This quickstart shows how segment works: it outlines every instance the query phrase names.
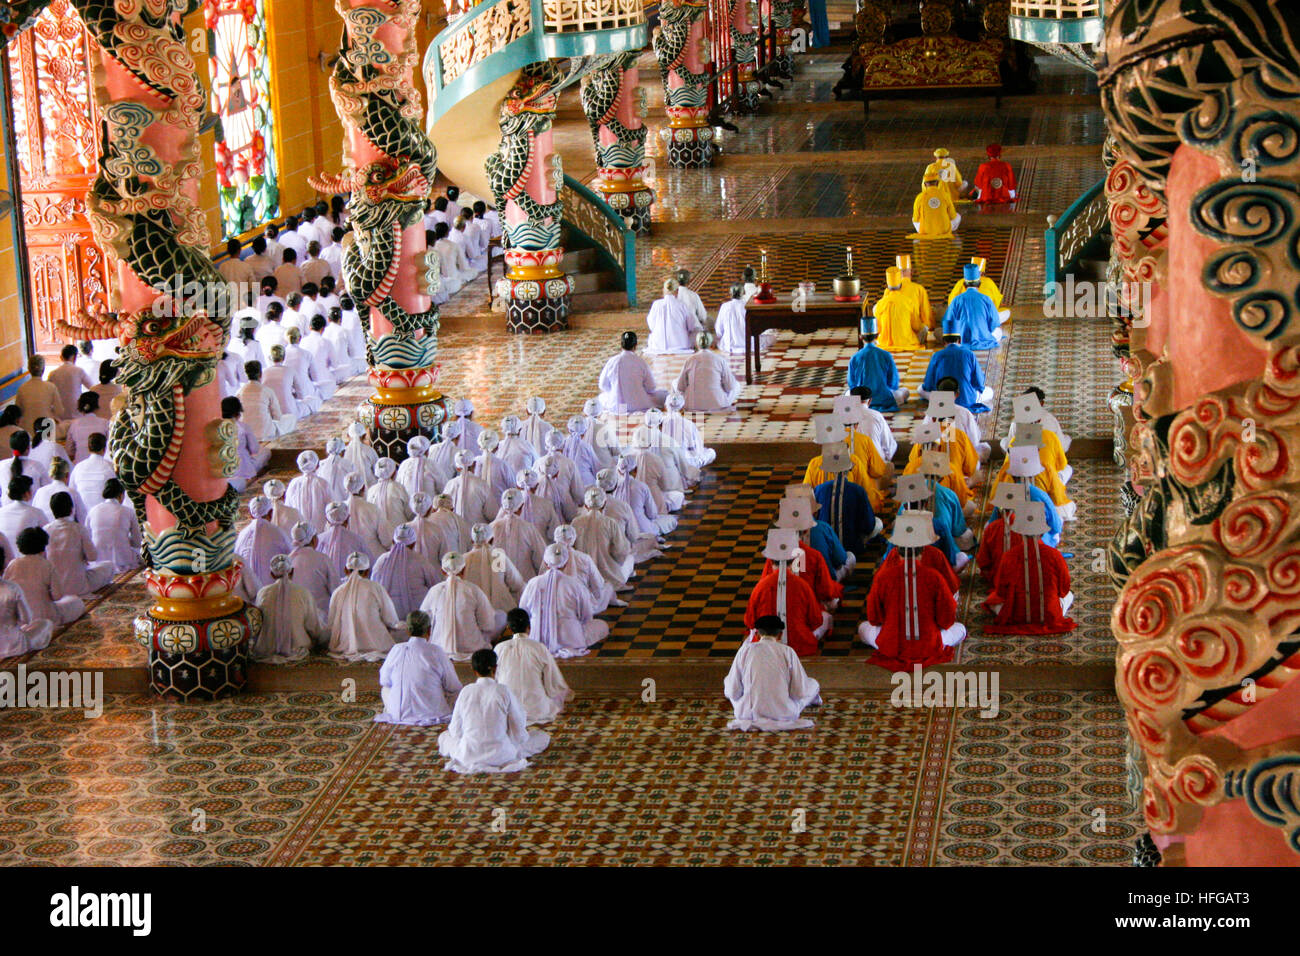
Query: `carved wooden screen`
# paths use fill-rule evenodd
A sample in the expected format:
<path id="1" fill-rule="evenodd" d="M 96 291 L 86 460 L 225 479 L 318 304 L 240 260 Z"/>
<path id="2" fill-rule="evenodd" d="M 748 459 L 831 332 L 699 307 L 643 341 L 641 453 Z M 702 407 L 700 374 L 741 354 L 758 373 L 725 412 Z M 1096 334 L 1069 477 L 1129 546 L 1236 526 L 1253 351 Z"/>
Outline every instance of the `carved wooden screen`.
<path id="1" fill-rule="evenodd" d="M 254 228 L 278 215 L 279 199 L 273 141 L 273 125 L 264 0 L 204 0 L 204 10 L 209 44 L 212 105 L 221 122 L 215 145 L 223 236 L 228 237 Z"/>
<path id="2" fill-rule="evenodd" d="M 748 2 L 748 0 L 709 0 L 707 11 L 707 33 L 713 67 L 717 74 L 710 88 L 711 105 L 725 110 L 731 106 L 735 88 L 735 69 L 732 63 L 732 52 L 731 23 L 735 2 Z"/>
<path id="3" fill-rule="evenodd" d="M 90 44 L 80 18 L 67 0 L 54 0 L 32 25 L 11 46 L 11 81 L 14 89 L 13 116 L 21 180 L 22 204 L 34 309 L 34 335 L 38 351 L 53 351 L 60 343 L 55 322 L 76 316 L 83 309 L 93 314 L 107 310 L 109 281 L 104 254 L 94 241 L 86 215 L 85 196 L 98 171 L 99 125 L 91 84 Z"/>

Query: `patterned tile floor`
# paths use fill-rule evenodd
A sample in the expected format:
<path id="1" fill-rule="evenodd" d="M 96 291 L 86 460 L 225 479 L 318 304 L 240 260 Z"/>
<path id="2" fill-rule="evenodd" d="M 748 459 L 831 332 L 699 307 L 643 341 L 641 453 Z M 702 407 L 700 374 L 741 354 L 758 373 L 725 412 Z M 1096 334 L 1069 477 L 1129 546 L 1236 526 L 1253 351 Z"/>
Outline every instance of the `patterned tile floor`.
<path id="1" fill-rule="evenodd" d="M 436 751 L 437 728 L 395 728 L 370 722 L 379 705 L 373 694 L 351 703 L 320 693 L 256 696 L 200 707 L 165 705 L 144 697 L 111 697 L 96 721 L 68 711 L 13 710 L 0 713 L 0 863 L 12 865 L 376 865 L 380 864 L 863 865 L 1006 863 L 1124 863 L 1132 825 L 1116 789 L 1123 777 L 1122 722 L 1112 696 L 1064 692 L 1002 693 L 999 717 L 986 720 L 967 710 L 894 707 L 885 699 L 829 695 L 811 731 L 779 735 L 726 733 L 727 709 L 719 699 L 579 700 L 551 727 L 552 744 L 524 773 L 499 777 L 447 774 Z M 1108 815 L 1101 833 L 1090 828 L 1099 807 Z"/>

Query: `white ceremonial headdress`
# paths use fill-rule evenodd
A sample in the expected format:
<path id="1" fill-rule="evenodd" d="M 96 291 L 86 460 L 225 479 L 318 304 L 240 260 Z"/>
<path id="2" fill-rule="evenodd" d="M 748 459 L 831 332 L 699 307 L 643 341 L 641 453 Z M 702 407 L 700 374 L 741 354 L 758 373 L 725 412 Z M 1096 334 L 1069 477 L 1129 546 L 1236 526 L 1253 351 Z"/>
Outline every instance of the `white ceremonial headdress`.
<path id="1" fill-rule="evenodd" d="M 1011 526 L 1012 530 L 1019 534 L 1031 537 L 1038 537 L 1049 532 L 1049 528 L 1043 502 L 1030 500 L 1014 511 Z"/>
<path id="2" fill-rule="evenodd" d="M 316 533 L 313 527 L 308 522 L 298 522 L 291 528 L 291 540 L 294 545 L 299 547 L 306 546 L 312 539 Z"/>
<path id="3" fill-rule="evenodd" d="M 367 432 L 366 427 L 362 422 L 357 421 L 352 423 L 348 426 L 348 432 L 351 437 L 358 439 L 362 439 L 366 437 Z"/>
<path id="4" fill-rule="evenodd" d="M 1038 447 L 1016 445 L 1011 447 L 1008 453 L 1009 465 L 1009 471 L 1012 476 L 1022 478 L 1031 478 L 1043 472 L 1044 470 Z"/>
<path id="5" fill-rule="evenodd" d="M 577 531 L 572 525 L 564 524 L 557 527 L 553 535 L 553 539 L 555 543 L 571 546 L 576 542 L 578 536 Z"/>
<path id="6" fill-rule="evenodd" d="M 903 504 L 914 503 L 928 500 L 931 496 L 932 492 L 923 475 L 918 474 L 902 475 L 898 480 L 895 491 L 896 498 Z"/>
<path id="7" fill-rule="evenodd" d="M 453 507 L 454 503 L 452 496 L 444 492 L 434 496 L 433 501 L 435 509 L 449 509 Z"/>
<path id="8" fill-rule="evenodd" d="M 386 457 L 381 457 L 375 463 L 373 467 L 373 472 L 376 478 L 383 480 L 391 479 L 397 470 L 397 464 L 393 459 Z"/>
<path id="9" fill-rule="evenodd" d="M 450 551 L 443 555 L 441 562 L 441 566 L 444 572 L 449 575 L 457 574 L 464 570 L 466 563 L 465 555 L 457 551 Z"/>
<path id="10" fill-rule="evenodd" d="M 557 451 L 563 446 L 564 438 L 555 430 L 546 433 L 544 442 L 548 451 Z"/>
<path id="11" fill-rule="evenodd" d="M 608 491 L 612 491 L 617 484 L 617 476 L 608 468 L 599 470 L 596 475 L 597 485 L 603 490 Z"/>
<path id="12" fill-rule="evenodd" d="M 945 452 L 938 450 L 927 450 L 922 453 L 920 472 L 927 477 L 942 477 L 948 475 L 952 469 L 950 458 Z"/>
<path id="13" fill-rule="evenodd" d="M 346 449 L 346 442 L 341 438 L 336 436 L 329 439 L 326 444 L 326 450 L 328 455 L 333 456 L 338 456 L 343 454 Z"/>
<path id="14" fill-rule="evenodd" d="M 926 444 L 941 441 L 942 433 L 940 427 L 936 421 L 923 421 L 917 423 L 913 429 L 912 440 L 914 444 Z"/>
<path id="15" fill-rule="evenodd" d="M 273 503 L 270 499 L 262 495 L 256 495 L 249 501 L 248 508 L 250 515 L 255 519 L 264 518 L 272 512 L 273 508 Z"/>
<path id="16" fill-rule="evenodd" d="M 799 544 L 797 532 L 791 529 L 776 528 L 768 531 L 766 546 L 762 552 L 765 558 L 775 561 L 787 561 L 792 560 L 795 554 L 799 553 Z"/>
<path id="17" fill-rule="evenodd" d="M 812 420 L 814 432 L 814 441 L 822 445 L 831 444 L 844 441 L 844 424 L 836 415 L 813 415 Z"/>
<path id="18" fill-rule="evenodd" d="M 418 538 L 418 533 L 416 527 L 410 523 L 404 523 L 397 526 L 393 532 L 393 539 L 394 543 L 406 546 L 413 544 Z"/>
<path id="19" fill-rule="evenodd" d="M 1041 423 L 1023 423 L 1014 425 L 1014 444 L 1019 446 L 1041 448 L 1043 444 L 1044 429 Z"/>
<path id="20" fill-rule="evenodd" d="M 539 416 L 544 414 L 547 406 L 545 400 L 539 396 L 533 396 L 528 399 L 526 403 L 526 409 L 529 414 Z"/>
<path id="21" fill-rule="evenodd" d="M 606 493 L 601 489 L 593 486 L 586 489 L 584 493 L 584 504 L 588 509 L 595 510 L 601 510 L 605 506 L 606 498 Z"/>
<path id="22" fill-rule="evenodd" d="M 526 499 L 524 492 L 517 488 L 510 488 L 503 492 L 501 496 L 501 507 L 512 513 L 517 512 L 522 506 Z"/>
<path id="23" fill-rule="evenodd" d="M 412 495 L 409 502 L 410 509 L 418 516 L 422 516 L 428 512 L 433 507 L 433 500 L 426 492 L 420 491 Z"/>
<path id="24" fill-rule="evenodd" d="M 853 470 L 853 461 L 846 442 L 840 441 L 827 445 L 823 445 L 821 449 L 822 465 L 822 470 L 829 474 L 843 474 Z"/>
<path id="25" fill-rule="evenodd" d="M 473 403 L 467 398 L 462 398 L 454 401 L 452 408 L 452 414 L 458 418 L 467 418 L 473 415 L 474 411 Z"/>
<path id="26" fill-rule="evenodd" d="M 273 578 L 281 578 L 289 574 L 292 569 L 292 564 L 288 556 L 283 554 L 277 554 L 271 560 L 269 566 L 270 573 Z"/>
<path id="27" fill-rule="evenodd" d="M 326 507 L 325 512 L 327 521 L 334 525 L 339 525 L 343 524 L 348 520 L 350 513 L 350 509 L 347 502 L 339 501 L 329 503 Z"/>
<path id="28" fill-rule="evenodd" d="M 286 487 L 283 481 L 277 478 L 273 478 L 263 482 L 262 490 L 265 495 L 274 500 L 277 500 L 283 497 L 286 491 Z"/>
<path id="29" fill-rule="evenodd" d="M 544 554 L 544 562 L 548 567 L 553 568 L 561 567 L 568 562 L 570 555 L 569 548 L 563 545 L 557 544 L 551 544 L 546 547 Z"/>
<path id="30" fill-rule="evenodd" d="M 935 419 L 949 419 L 957 417 L 956 393 L 951 391 L 931 391 L 929 395 L 929 403 L 927 411 L 928 416 Z"/>
<path id="31" fill-rule="evenodd" d="M 457 470 L 465 470 L 471 467 L 474 460 L 473 454 L 468 449 L 460 449 L 455 453 L 454 460 L 454 464 Z"/>
<path id="32" fill-rule="evenodd" d="M 666 408 L 672 411 L 681 411 L 685 406 L 685 396 L 680 393 L 675 391 L 670 391 L 665 400 Z"/>
<path id="33" fill-rule="evenodd" d="M 406 447 L 409 457 L 414 458 L 420 458 L 427 454 L 431 446 L 429 439 L 421 435 L 416 435 L 406 443 Z"/>
<path id="34" fill-rule="evenodd" d="M 1027 486 L 1016 482 L 1003 481 L 997 487 L 993 495 L 992 503 L 997 509 L 1015 511 L 1027 502 L 1031 500 Z"/>
<path id="35" fill-rule="evenodd" d="M 298 468 L 301 473 L 306 474 L 314 473 L 319 465 L 319 456 L 313 451 L 307 450 L 302 452 L 297 456 L 296 463 Z"/>
<path id="36" fill-rule="evenodd" d="M 933 513 L 922 510 L 899 512 L 896 518 L 890 541 L 897 548 L 921 548 L 933 543 L 936 539 L 933 527 Z"/>
<path id="37" fill-rule="evenodd" d="M 346 491 L 353 495 L 358 495 L 364 492 L 365 486 L 365 480 L 361 473 L 356 471 L 348 471 L 344 477 L 344 487 Z"/>
<path id="38" fill-rule="evenodd" d="M 798 531 L 812 530 L 816 523 L 805 500 L 793 498 L 782 498 L 779 504 L 779 510 L 776 527 L 780 529 L 790 529 Z"/>
<path id="39" fill-rule="evenodd" d="M 1036 393 L 1031 392 L 1013 397 L 1013 412 L 1015 424 L 1028 424 L 1041 422 L 1043 414 L 1043 409 Z"/>
<path id="40" fill-rule="evenodd" d="M 588 427 L 586 419 L 581 416 L 574 416 L 569 419 L 567 424 L 568 430 L 571 434 L 581 436 L 585 434 Z"/>
<path id="41" fill-rule="evenodd" d="M 490 525 L 482 523 L 478 523 L 472 526 L 470 535 L 472 544 L 479 545 L 487 543 L 491 541 L 493 536 Z"/>
<path id="42" fill-rule="evenodd" d="M 361 572 L 369 570 L 371 566 L 370 558 L 363 552 L 351 552 L 346 559 L 346 570 L 354 572 Z"/>
<path id="43" fill-rule="evenodd" d="M 522 424 L 518 416 L 512 414 L 504 417 L 501 422 L 501 430 L 507 435 L 516 435 L 521 433 L 522 429 Z"/>
<path id="44" fill-rule="evenodd" d="M 528 468 L 518 470 L 515 477 L 516 486 L 522 489 L 531 489 L 536 487 L 539 482 L 539 478 L 535 470 Z"/>
<path id="45" fill-rule="evenodd" d="M 494 429 L 486 428 L 479 433 L 477 440 L 478 447 L 482 450 L 491 453 L 500 445 L 500 436 Z"/>

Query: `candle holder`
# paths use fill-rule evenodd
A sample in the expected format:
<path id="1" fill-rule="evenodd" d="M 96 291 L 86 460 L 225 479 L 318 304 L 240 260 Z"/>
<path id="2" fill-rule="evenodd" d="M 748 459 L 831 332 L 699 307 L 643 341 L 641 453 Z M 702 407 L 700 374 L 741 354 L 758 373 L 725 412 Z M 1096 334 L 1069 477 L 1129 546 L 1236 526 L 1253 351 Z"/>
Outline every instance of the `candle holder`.
<path id="1" fill-rule="evenodd" d="M 768 275 L 767 264 L 767 250 L 762 248 L 760 257 L 759 290 L 753 301 L 764 304 L 769 304 L 777 301 Z"/>
<path id="2" fill-rule="evenodd" d="M 852 247 L 846 247 L 846 255 L 845 272 L 833 279 L 833 290 L 835 302 L 854 302 L 861 301 L 860 282 L 854 273 L 852 258 Z"/>

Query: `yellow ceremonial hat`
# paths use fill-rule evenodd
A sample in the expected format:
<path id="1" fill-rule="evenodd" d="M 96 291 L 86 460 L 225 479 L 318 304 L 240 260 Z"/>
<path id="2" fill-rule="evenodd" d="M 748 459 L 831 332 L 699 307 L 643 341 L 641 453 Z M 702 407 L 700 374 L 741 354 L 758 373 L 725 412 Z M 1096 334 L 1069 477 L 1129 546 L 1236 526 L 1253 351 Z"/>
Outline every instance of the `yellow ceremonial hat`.
<path id="1" fill-rule="evenodd" d="M 981 274 L 985 273 L 987 262 L 986 258 L 978 257 L 972 257 L 971 262 L 979 267 Z"/>
<path id="2" fill-rule="evenodd" d="M 933 155 L 937 158 L 945 158 L 949 156 L 949 151 L 945 148 L 941 148 L 935 149 Z"/>
<path id="3" fill-rule="evenodd" d="M 906 254 L 896 256 L 896 266 L 901 270 L 910 270 L 912 267 L 911 256 Z"/>
<path id="4" fill-rule="evenodd" d="M 903 278 L 901 269 L 894 267 L 889 267 L 886 271 L 886 282 L 889 287 L 893 288 L 897 288 L 901 287 Z"/>
<path id="5" fill-rule="evenodd" d="M 937 182 L 941 177 L 941 166 L 937 163 L 932 163 L 926 167 L 923 177 L 923 183 L 932 181 Z"/>

